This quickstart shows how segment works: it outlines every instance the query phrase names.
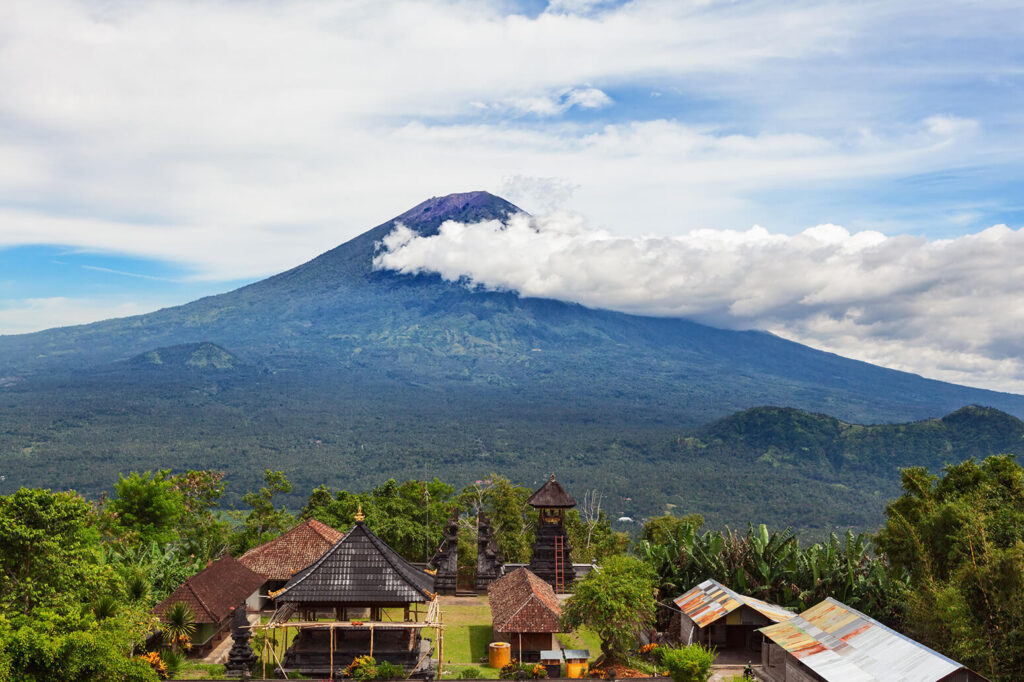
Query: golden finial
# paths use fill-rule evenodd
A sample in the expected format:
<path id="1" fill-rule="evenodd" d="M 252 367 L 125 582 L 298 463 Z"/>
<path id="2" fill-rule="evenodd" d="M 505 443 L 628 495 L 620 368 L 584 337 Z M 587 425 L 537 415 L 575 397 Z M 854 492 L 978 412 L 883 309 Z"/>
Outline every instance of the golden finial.
<path id="1" fill-rule="evenodd" d="M 363 522 L 365 517 L 361 509 L 361 503 L 358 506 L 357 512 L 354 518 L 357 523 Z"/>
<path id="2" fill-rule="evenodd" d="M 554 482 L 556 479 L 555 474 L 553 473 L 551 473 L 549 481 Z"/>

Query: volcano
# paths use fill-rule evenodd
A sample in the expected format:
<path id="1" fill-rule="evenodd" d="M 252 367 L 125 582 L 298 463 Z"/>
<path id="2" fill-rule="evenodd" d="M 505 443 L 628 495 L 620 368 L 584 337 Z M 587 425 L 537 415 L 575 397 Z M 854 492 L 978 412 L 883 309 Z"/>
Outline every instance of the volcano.
<path id="1" fill-rule="evenodd" d="M 935 418 L 974 403 L 1024 417 L 1024 397 L 955 385 L 840 357 L 760 332 L 721 330 L 681 319 L 636 316 L 562 302 L 470 288 L 430 274 L 406 275 L 372 268 L 380 242 L 399 222 L 422 235 L 435 234 L 444 221 L 504 220 L 522 209 L 485 191 L 435 197 L 300 266 L 234 291 L 139 316 L 0 338 L 0 468 L 7 474 L 0 491 L 21 484 L 97 490 L 111 484 L 120 470 L 171 467 L 227 469 L 240 486 L 257 479 L 263 468 L 286 469 L 303 481 L 372 483 L 384 475 L 475 477 L 513 468 L 539 481 L 557 467 L 561 479 L 625 490 L 638 484 L 636 462 L 672 458 L 669 443 L 697 427 L 745 409 L 770 405 L 826 414 L 848 423 L 888 423 Z M 182 362 L 139 362 L 139 358 L 177 357 L 167 349 L 189 349 Z M 659 480 L 657 500 L 679 499 L 679 489 Z"/>

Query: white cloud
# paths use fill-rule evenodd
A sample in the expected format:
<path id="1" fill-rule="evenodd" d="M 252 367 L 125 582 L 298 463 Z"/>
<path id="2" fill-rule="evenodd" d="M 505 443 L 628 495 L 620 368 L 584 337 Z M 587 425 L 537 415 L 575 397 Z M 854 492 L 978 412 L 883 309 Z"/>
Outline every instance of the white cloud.
<path id="1" fill-rule="evenodd" d="M 1019 305 L 1020 282 L 1024 281 L 1024 229 L 1014 231 L 1003 225 L 954 239 L 933 241 L 912 237 L 889 237 L 871 230 L 852 233 L 836 225 L 818 225 L 795 235 L 774 234 L 758 226 L 744 232 L 700 230 L 676 237 L 623 237 L 588 228 L 580 218 L 563 214 L 543 217 L 516 216 L 504 224 L 493 222 L 470 225 L 448 222 L 436 236 L 422 238 L 403 226 L 388 235 L 376 266 L 407 273 L 436 272 L 447 280 L 518 292 L 524 296 L 553 298 L 638 314 L 687 317 L 722 327 L 766 329 L 822 349 L 938 378 L 1024 392 L 1024 307 Z"/>

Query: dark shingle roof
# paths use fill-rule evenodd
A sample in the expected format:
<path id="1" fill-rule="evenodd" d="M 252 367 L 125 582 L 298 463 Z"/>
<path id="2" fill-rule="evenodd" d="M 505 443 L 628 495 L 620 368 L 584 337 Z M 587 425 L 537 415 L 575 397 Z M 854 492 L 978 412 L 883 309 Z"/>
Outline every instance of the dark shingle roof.
<path id="1" fill-rule="evenodd" d="M 219 623 L 230 614 L 232 608 L 240 605 L 263 584 L 264 578 L 229 556 L 225 556 L 190 578 L 155 607 L 151 612 L 160 617 L 173 604 L 180 601 L 188 604 L 194 614 L 196 623 Z"/>
<path id="2" fill-rule="evenodd" d="M 559 631 L 559 622 L 561 611 L 557 598 L 551 586 L 526 568 L 521 567 L 488 586 L 488 598 L 491 610 L 493 630 L 497 632 L 520 632 L 551 633 Z"/>
<path id="3" fill-rule="evenodd" d="M 287 580 L 297 573 L 317 560 L 342 537 L 342 533 L 315 519 L 309 519 L 269 542 L 248 551 L 240 557 L 239 561 L 268 580 Z"/>
<path id="4" fill-rule="evenodd" d="M 434 595 L 434 576 L 414 567 L 358 521 L 353 528 L 327 551 L 322 557 L 293 577 L 274 598 L 276 602 L 332 604 L 400 604 L 431 601 Z"/>
<path id="5" fill-rule="evenodd" d="M 530 497 L 527 501 L 528 504 L 536 508 L 570 508 L 576 506 L 577 502 L 555 479 L 554 473 L 549 480 Z"/>

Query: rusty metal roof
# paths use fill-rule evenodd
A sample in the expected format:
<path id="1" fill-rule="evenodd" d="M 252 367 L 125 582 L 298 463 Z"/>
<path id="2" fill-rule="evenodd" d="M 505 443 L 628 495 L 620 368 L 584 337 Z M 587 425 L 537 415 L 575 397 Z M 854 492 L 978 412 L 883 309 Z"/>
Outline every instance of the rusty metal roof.
<path id="1" fill-rule="evenodd" d="M 715 580 L 709 578 L 673 601 L 698 627 L 704 627 L 744 605 L 756 611 L 773 623 L 777 623 L 794 617 L 794 613 L 774 604 L 734 592 Z"/>
<path id="2" fill-rule="evenodd" d="M 875 682 L 885 680 L 900 680 L 904 682 L 935 682 L 965 667 L 960 664 L 897 632 L 832 598 L 828 598 L 788 621 L 761 628 L 760 632 L 793 655 L 803 664 L 829 682 Z"/>

